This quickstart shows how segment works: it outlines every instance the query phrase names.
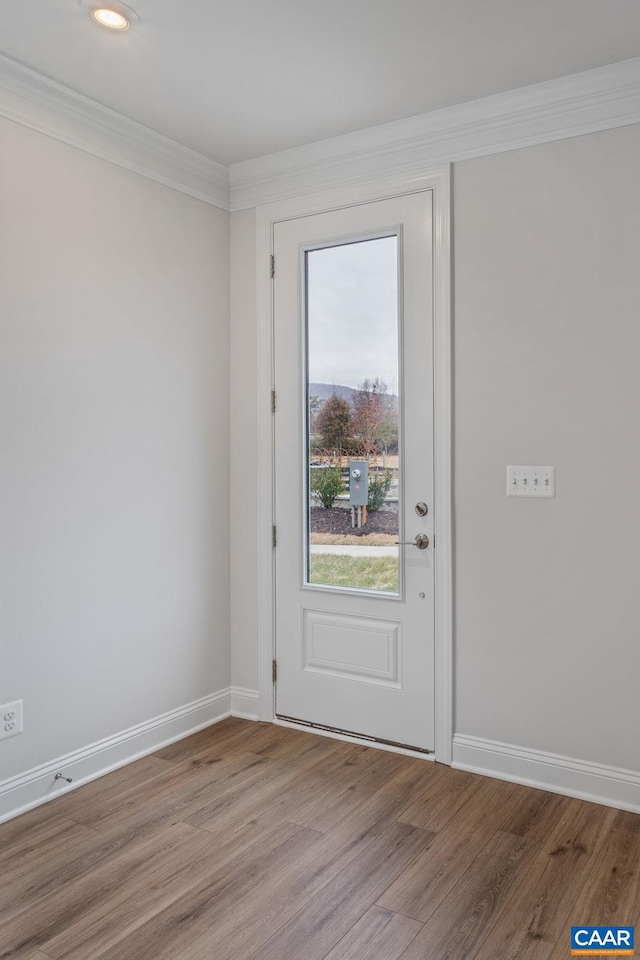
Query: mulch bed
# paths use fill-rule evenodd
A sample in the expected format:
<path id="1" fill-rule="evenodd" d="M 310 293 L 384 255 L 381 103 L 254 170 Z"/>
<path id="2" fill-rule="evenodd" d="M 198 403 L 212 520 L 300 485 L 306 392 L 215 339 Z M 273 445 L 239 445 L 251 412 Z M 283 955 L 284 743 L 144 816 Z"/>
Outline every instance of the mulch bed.
<path id="1" fill-rule="evenodd" d="M 315 533 L 327 533 L 343 535 L 365 536 L 372 533 L 398 534 L 398 514 L 396 510 L 390 509 L 383 509 L 374 513 L 369 513 L 366 525 L 359 529 L 351 527 L 350 508 L 335 507 L 328 509 L 321 507 L 311 507 L 311 531 Z"/>

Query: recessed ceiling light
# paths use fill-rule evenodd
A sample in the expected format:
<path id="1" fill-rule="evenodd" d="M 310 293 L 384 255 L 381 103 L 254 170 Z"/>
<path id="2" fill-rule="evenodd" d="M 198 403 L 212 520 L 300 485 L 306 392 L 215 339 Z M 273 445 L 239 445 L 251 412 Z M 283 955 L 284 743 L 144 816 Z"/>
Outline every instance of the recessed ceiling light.
<path id="1" fill-rule="evenodd" d="M 129 28 L 130 24 L 128 19 L 120 13 L 114 10 L 107 8 L 99 8 L 92 11 L 92 17 L 101 25 L 110 29 L 121 31 Z"/>
<path id="2" fill-rule="evenodd" d="M 94 21 L 101 26 L 113 31 L 124 32 L 130 27 L 140 22 L 140 18 L 134 10 L 121 0 L 103 0 L 103 4 L 98 0 L 79 0 L 80 6 L 90 13 Z"/>

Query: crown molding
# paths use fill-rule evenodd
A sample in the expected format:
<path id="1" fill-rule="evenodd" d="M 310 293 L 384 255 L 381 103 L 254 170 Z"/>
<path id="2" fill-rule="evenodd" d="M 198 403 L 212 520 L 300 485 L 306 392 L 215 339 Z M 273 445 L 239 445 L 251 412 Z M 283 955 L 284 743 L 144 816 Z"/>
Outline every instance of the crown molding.
<path id="1" fill-rule="evenodd" d="M 403 120 L 396 121 L 289 150 L 230 165 L 231 210 L 238 210 L 270 202 L 303 196 L 316 191 L 370 181 L 393 174 L 417 175 L 425 167 L 482 156 L 640 122 L 640 57 L 551 81 L 540 83 Z"/>
<path id="2" fill-rule="evenodd" d="M 352 133 L 235 164 L 227 167 L 0 54 L 0 115 L 140 175 L 225 210 L 238 210 L 356 184 L 376 184 L 380 179 L 398 176 L 419 178 L 426 168 L 640 122 L 640 58 L 629 60 Z"/>
<path id="3" fill-rule="evenodd" d="M 223 209 L 229 210 L 229 183 L 227 167 L 30 69 L 0 54 L 0 116 L 18 123 L 171 188 Z"/>

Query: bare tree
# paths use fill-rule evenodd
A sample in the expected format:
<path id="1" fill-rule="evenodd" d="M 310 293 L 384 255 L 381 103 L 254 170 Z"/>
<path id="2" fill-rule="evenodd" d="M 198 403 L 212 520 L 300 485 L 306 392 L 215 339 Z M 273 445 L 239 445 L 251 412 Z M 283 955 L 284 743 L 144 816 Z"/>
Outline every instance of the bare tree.
<path id="1" fill-rule="evenodd" d="M 318 429 L 317 422 L 319 414 L 324 402 L 318 395 L 309 395 L 309 429 L 311 433 L 315 433 Z"/>
<path id="2" fill-rule="evenodd" d="M 368 459 L 382 451 L 386 452 L 390 443 L 397 440 L 397 410 L 394 397 L 387 392 L 387 384 L 378 377 L 372 380 L 365 379 L 353 396 L 353 426 L 355 435 L 364 455 Z"/>

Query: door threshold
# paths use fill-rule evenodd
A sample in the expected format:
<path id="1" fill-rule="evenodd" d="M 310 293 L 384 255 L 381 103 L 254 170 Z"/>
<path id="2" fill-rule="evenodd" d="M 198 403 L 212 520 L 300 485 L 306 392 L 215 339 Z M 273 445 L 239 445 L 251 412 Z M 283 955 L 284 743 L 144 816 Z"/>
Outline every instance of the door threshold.
<path id="1" fill-rule="evenodd" d="M 306 721 L 283 715 L 276 715 L 273 720 L 274 724 L 342 741 L 380 749 L 399 754 L 427 760 L 435 760 L 434 751 L 360 734 Z"/>

